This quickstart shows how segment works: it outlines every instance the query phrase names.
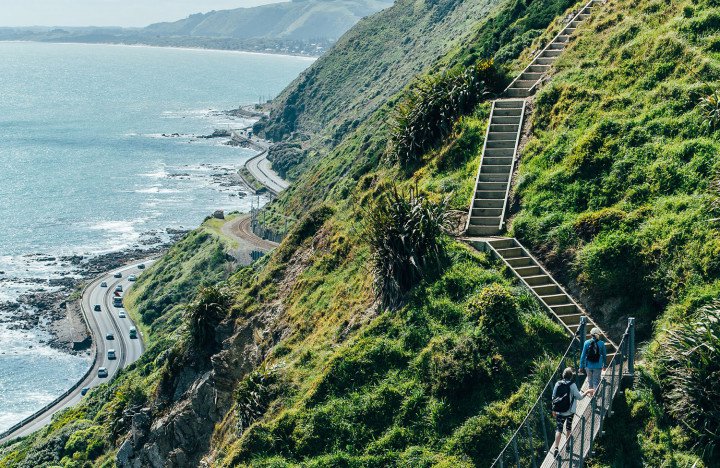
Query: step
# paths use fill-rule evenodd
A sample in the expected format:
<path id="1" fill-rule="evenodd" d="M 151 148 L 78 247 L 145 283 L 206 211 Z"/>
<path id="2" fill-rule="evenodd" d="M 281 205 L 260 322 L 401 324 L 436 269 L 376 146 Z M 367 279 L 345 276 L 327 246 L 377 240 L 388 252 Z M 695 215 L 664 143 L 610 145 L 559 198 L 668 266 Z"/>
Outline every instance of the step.
<path id="1" fill-rule="evenodd" d="M 559 316 L 560 320 L 568 326 L 579 325 L 582 316 L 584 315 L 580 313 L 573 313 L 575 314 L 570 314 Z"/>
<path id="2" fill-rule="evenodd" d="M 521 109 L 523 106 L 524 100 L 496 100 L 495 103 L 495 109 Z"/>
<path id="3" fill-rule="evenodd" d="M 537 72 L 525 72 L 520 75 L 520 80 L 531 80 L 535 82 L 541 79 L 544 75 L 543 73 Z"/>
<path id="4" fill-rule="evenodd" d="M 510 265 L 511 267 L 516 268 L 521 267 L 532 266 L 535 264 L 533 260 L 529 257 L 525 256 L 526 257 L 520 257 L 508 259 L 506 260 Z"/>
<path id="5" fill-rule="evenodd" d="M 475 197 L 477 199 L 500 199 L 504 204 L 506 192 L 505 190 L 476 190 Z"/>
<path id="6" fill-rule="evenodd" d="M 483 181 L 479 182 L 476 188 L 476 193 L 479 192 L 496 191 L 505 193 L 507 189 L 508 185 L 508 180 L 504 181 L 499 181 L 491 182 Z"/>
<path id="7" fill-rule="evenodd" d="M 546 47 L 550 50 L 562 50 L 566 47 L 565 43 L 561 42 L 554 42 L 550 44 Z"/>
<path id="8" fill-rule="evenodd" d="M 529 267 L 524 267 L 516 268 L 515 270 L 518 275 L 523 278 L 529 276 L 536 276 L 542 273 L 542 271 L 539 266 L 527 266 Z"/>
<path id="9" fill-rule="evenodd" d="M 546 49 L 546 50 L 542 52 L 541 57 L 557 57 L 561 55 L 562 54 L 562 50 L 556 50 Z"/>
<path id="10" fill-rule="evenodd" d="M 571 35 L 575 32 L 576 28 L 574 27 L 566 27 L 563 31 L 563 35 Z"/>
<path id="11" fill-rule="evenodd" d="M 508 174 L 511 168 L 511 165 L 492 165 L 484 163 L 481 167 L 481 174 L 485 173 L 504 174 Z"/>
<path id="12" fill-rule="evenodd" d="M 511 88 L 507 90 L 505 94 L 510 97 L 528 97 L 532 94 L 531 93 L 528 89 L 523 89 Z M 536 60 L 540 60 L 542 59 L 538 59 Z"/>
<path id="13" fill-rule="evenodd" d="M 513 89 L 518 88 L 524 89 L 528 89 L 535 85 L 536 84 L 538 80 L 516 80 L 513 84 L 512 88 L 509 89 Z"/>
<path id="14" fill-rule="evenodd" d="M 557 305 L 572 304 L 569 298 L 564 292 L 559 294 L 554 294 L 545 296 L 541 296 L 542 300 L 547 304 L 552 306 Z"/>
<path id="15" fill-rule="evenodd" d="M 556 37 L 554 42 L 559 43 L 565 43 L 569 42 L 570 36 L 571 35 L 562 35 L 562 34 Z"/>
<path id="16" fill-rule="evenodd" d="M 490 157 L 514 157 L 514 148 L 485 148 L 483 158 Z"/>
<path id="17" fill-rule="evenodd" d="M 558 305 L 550 307 L 556 315 L 560 316 L 561 315 L 565 315 L 577 313 L 580 311 L 575 304 L 567 304 L 565 305 Z"/>
<path id="18" fill-rule="evenodd" d="M 514 141 L 517 137 L 517 131 L 513 132 L 497 132 L 491 131 L 488 135 L 488 141 L 506 140 L 510 140 Z"/>
<path id="19" fill-rule="evenodd" d="M 493 217 L 470 217 L 470 225 L 483 226 L 499 226 L 500 222 L 500 216 L 495 216 Z"/>
<path id="20" fill-rule="evenodd" d="M 471 216 L 476 217 L 500 217 L 502 214 L 502 207 L 495 207 L 491 208 L 473 208 L 471 211 Z"/>
<path id="21" fill-rule="evenodd" d="M 492 240 L 488 242 L 493 248 L 498 249 L 503 249 L 515 247 L 517 246 L 515 239 L 511 238 L 506 238 L 504 239 L 500 239 Z"/>
<path id="22" fill-rule="evenodd" d="M 498 225 L 492 226 L 480 226 L 470 225 L 466 231 L 466 234 L 472 236 L 490 236 L 499 234 L 501 232 Z"/>
<path id="23" fill-rule="evenodd" d="M 521 108 L 499 108 L 501 109 L 496 108 L 493 113 L 493 116 L 510 116 L 519 118 L 521 114 L 522 110 Z"/>
<path id="24" fill-rule="evenodd" d="M 515 246 L 507 248 L 496 248 L 497 251 L 502 257 L 506 259 L 526 256 L 524 250 L 520 247 Z"/>
<path id="25" fill-rule="evenodd" d="M 505 125 L 519 126 L 520 122 L 520 117 L 519 112 L 517 116 L 501 116 L 493 115 L 491 121 L 491 125 L 496 125 L 500 124 Z"/>
<path id="26" fill-rule="evenodd" d="M 573 21 L 571 21 L 568 25 L 569 28 L 576 28 L 581 25 L 581 21 L 575 20 Z"/>
<path id="27" fill-rule="evenodd" d="M 545 73 L 549 70 L 550 66 L 551 65 L 547 65 L 535 63 L 529 66 L 528 65 L 527 71 L 535 73 Z"/>
<path id="28" fill-rule="evenodd" d="M 482 164 L 495 165 L 511 165 L 513 158 L 512 156 L 504 157 L 499 157 L 489 156 L 485 155 L 482 160 Z"/>
<path id="29" fill-rule="evenodd" d="M 504 205 L 504 198 L 492 199 L 483 199 L 475 198 L 473 204 L 473 209 L 492 208 L 498 208 L 502 209 Z"/>
<path id="30" fill-rule="evenodd" d="M 579 19 L 581 20 L 585 20 L 591 16 L 591 14 L 589 13 L 580 13 L 578 16 Z"/>
<path id="31" fill-rule="evenodd" d="M 546 65 L 549 65 L 555 62 L 555 57 L 550 57 L 542 56 L 537 58 L 536 58 L 534 62 L 535 63 Z"/>
<path id="32" fill-rule="evenodd" d="M 519 123 L 512 124 L 508 124 L 492 123 L 491 121 L 490 129 L 490 133 L 496 133 L 494 132 L 505 133 L 517 133 L 519 127 Z"/>
<path id="33" fill-rule="evenodd" d="M 512 140 L 496 140 L 492 141 L 488 140 L 486 144 L 486 148 L 503 148 L 510 149 L 514 152 L 516 142 L 516 138 Z"/>
<path id="34" fill-rule="evenodd" d="M 527 284 L 531 286 L 531 287 L 548 284 L 553 284 L 552 279 L 548 275 L 544 274 L 539 274 L 541 275 L 536 275 L 530 276 L 523 278 Z"/>
<path id="35" fill-rule="evenodd" d="M 561 291 L 559 287 L 555 284 L 548 284 L 546 285 L 537 286 L 532 288 L 538 295 L 542 296 L 560 293 Z"/>
<path id="36" fill-rule="evenodd" d="M 481 173 L 478 180 L 478 188 L 481 184 L 479 183 L 502 183 L 507 184 L 510 175 L 508 170 L 508 172 L 504 174 L 498 173 Z M 487 188 L 484 184 L 483 186 Z"/>

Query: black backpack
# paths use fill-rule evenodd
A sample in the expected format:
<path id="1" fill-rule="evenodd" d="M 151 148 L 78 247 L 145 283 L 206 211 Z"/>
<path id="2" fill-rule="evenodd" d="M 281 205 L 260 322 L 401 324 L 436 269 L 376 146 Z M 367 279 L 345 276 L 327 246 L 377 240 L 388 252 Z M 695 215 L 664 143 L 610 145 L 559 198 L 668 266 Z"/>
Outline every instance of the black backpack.
<path id="1" fill-rule="evenodd" d="M 588 348 L 587 355 L 587 360 L 590 362 L 595 363 L 599 362 L 600 358 L 600 351 L 599 347 L 598 340 L 593 338 Z"/>
<path id="2" fill-rule="evenodd" d="M 572 398 L 570 390 L 572 383 L 564 380 L 562 380 L 558 383 L 552 403 L 552 411 L 558 413 L 564 413 L 570 410 L 572 401 Z"/>

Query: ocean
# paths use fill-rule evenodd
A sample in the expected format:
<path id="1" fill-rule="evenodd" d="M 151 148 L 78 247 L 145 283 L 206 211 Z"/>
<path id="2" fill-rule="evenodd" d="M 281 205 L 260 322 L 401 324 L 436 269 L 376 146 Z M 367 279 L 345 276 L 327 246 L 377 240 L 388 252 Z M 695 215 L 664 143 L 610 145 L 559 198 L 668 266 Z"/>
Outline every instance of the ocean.
<path id="1" fill-rule="evenodd" d="M 75 255 L 91 256 L 166 239 L 166 228 L 194 228 L 215 209 L 248 211 L 251 199 L 238 186 L 227 186 L 224 176 L 236 170 L 254 151 L 222 144 L 226 140 L 197 138 L 219 129 L 243 128 L 250 122 L 221 112 L 273 97 L 313 61 L 307 58 L 234 52 L 103 45 L 19 43 L 0 43 L 0 246 L 0 303 L 11 303 L 22 293 L 53 288 L 47 281 L 77 274 L 61 257 Z M 43 329 L 16 329 L 7 308 L 0 305 L 0 432 L 45 405 L 73 384 L 89 365 L 89 356 L 73 356 L 49 347 Z"/>

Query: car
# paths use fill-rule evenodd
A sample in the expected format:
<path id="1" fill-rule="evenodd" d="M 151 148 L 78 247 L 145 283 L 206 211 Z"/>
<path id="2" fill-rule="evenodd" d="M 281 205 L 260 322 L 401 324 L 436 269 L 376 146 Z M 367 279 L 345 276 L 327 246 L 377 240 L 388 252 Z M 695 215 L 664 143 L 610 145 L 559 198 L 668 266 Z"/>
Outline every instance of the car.
<path id="1" fill-rule="evenodd" d="M 139 269 L 145 269 L 145 265 L 144 264 L 140 264 L 136 267 Z"/>
<path id="2" fill-rule="evenodd" d="M 83 396 L 87 394 L 90 389 L 90 387 L 83 387 L 80 392 Z"/>
<path id="3" fill-rule="evenodd" d="M 115 292 L 123 292 L 123 288 L 122 285 L 117 285 L 115 289 Z"/>
<path id="4" fill-rule="evenodd" d="M 113 349 L 109 349 L 107 352 L 107 357 L 109 360 L 113 360 L 117 358 L 116 355 L 116 351 Z"/>
<path id="5" fill-rule="evenodd" d="M 94 307 L 94 311 L 99 312 L 101 311 L 101 305 L 99 304 L 95 304 Z"/>
<path id="6" fill-rule="evenodd" d="M 113 306 L 117 308 L 119 308 L 123 307 L 122 296 L 118 296 L 113 298 Z"/>
<path id="7" fill-rule="evenodd" d="M 120 272 L 116 272 L 113 276 L 116 278 L 122 278 L 122 273 Z"/>
<path id="8" fill-rule="evenodd" d="M 100 367 L 98 370 L 98 377 L 101 378 L 105 378 L 109 376 L 107 368 L 103 367 Z"/>
<path id="9" fill-rule="evenodd" d="M 135 275 L 131 275 L 127 277 L 128 281 L 132 282 L 136 281 L 137 277 Z"/>
<path id="10" fill-rule="evenodd" d="M 100 287 L 105 288 L 107 287 L 107 282 L 104 281 L 100 283 Z"/>
<path id="11" fill-rule="evenodd" d="M 137 329 L 134 327 L 130 327 L 129 332 L 129 337 L 132 339 L 137 339 Z"/>
<path id="12" fill-rule="evenodd" d="M 109 340 L 114 340 L 114 335 L 113 333 L 109 333 L 107 334 L 106 335 L 106 339 Z"/>
<path id="13" fill-rule="evenodd" d="M 126 318 L 126 313 L 122 311 L 120 313 L 119 311 L 118 317 L 121 318 Z"/>

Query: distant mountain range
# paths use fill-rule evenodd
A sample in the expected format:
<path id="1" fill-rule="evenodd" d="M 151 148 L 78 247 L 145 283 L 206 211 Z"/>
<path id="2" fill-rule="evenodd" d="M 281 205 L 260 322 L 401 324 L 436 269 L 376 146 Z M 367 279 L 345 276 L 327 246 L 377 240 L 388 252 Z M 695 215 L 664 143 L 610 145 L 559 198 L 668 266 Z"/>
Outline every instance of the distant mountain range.
<path id="1" fill-rule="evenodd" d="M 24 40 L 48 42 L 111 43 L 140 44 L 163 46 L 196 47 L 235 50 L 294 53 L 305 55 L 320 55 L 341 36 L 361 19 L 392 5 L 392 0 L 298 0 L 253 7 L 194 14 L 183 20 L 153 24 L 145 28 L 110 28 L 96 27 L 52 28 L 35 27 L 21 28 L 0 28 L 0 40 Z"/>

